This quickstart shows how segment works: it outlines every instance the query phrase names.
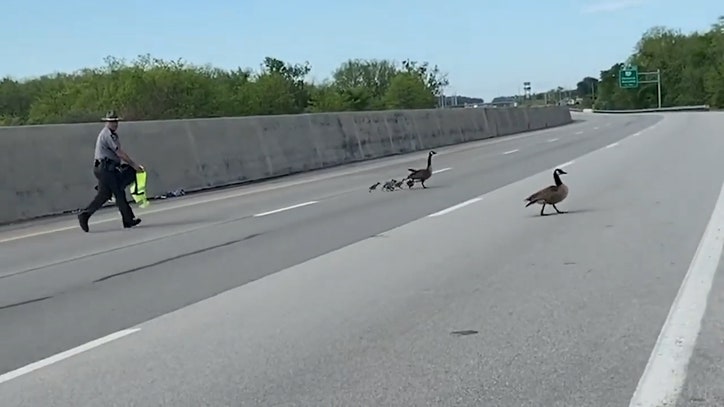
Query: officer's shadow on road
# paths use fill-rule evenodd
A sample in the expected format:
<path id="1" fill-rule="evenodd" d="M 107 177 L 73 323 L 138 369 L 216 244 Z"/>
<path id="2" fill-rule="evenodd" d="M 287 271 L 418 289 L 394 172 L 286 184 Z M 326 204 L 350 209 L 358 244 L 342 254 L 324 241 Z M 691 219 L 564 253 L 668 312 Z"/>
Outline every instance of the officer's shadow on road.
<path id="1" fill-rule="evenodd" d="M 102 226 L 98 225 L 92 226 L 90 232 L 93 233 L 104 233 L 122 231 L 131 231 L 141 229 L 148 229 L 181 226 L 192 226 L 193 229 L 214 224 L 214 221 L 194 220 L 162 221 L 148 220 L 141 217 L 142 221 L 140 224 L 129 229 L 125 229 L 120 226 L 120 219 L 118 223 L 108 222 Z"/>
<path id="2" fill-rule="evenodd" d="M 132 229 L 141 228 L 161 227 L 172 226 L 197 226 L 210 225 L 216 223 L 213 221 L 207 221 L 199 220 L 191 221 L 193 220 L 179 221 L 162 221 L 146 220 L 144 219 L 141 223 Z"/>

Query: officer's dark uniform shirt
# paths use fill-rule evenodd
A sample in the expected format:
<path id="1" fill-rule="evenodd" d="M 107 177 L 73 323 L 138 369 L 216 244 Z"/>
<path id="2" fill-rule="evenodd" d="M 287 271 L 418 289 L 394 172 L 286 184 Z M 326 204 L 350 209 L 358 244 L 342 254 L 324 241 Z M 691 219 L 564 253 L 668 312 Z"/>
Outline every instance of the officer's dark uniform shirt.
<path id="1" fill-rule="evenodd" d="M 95 147 L 94 159 L 99 160 L 108 159 L 120 164 L 121 160 L 117 153 L 120 146 L 120 143 L 118 139 L 118 135 L 112 132 L 108 127 L 104 127 L 100 132 L 97 139 Z"/>

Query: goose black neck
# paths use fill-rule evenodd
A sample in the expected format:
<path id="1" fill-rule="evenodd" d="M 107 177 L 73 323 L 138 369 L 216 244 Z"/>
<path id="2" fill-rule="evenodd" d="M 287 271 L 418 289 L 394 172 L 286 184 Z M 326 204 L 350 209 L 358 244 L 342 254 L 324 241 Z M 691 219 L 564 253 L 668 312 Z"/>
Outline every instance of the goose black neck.
<path id="1" fill-rule="evenodd" d="M 427 167 L 429 168 L 431 167 L 431 163 L 432 153 L 430 153 L 428 154 Z"/>
<path id="2" fill-rule="evenodd" d="M 558 172 L 554 172 L 554 180 L 556 185 L 558 186 L 562 185 L 562 182 L 559 176 Z"/>

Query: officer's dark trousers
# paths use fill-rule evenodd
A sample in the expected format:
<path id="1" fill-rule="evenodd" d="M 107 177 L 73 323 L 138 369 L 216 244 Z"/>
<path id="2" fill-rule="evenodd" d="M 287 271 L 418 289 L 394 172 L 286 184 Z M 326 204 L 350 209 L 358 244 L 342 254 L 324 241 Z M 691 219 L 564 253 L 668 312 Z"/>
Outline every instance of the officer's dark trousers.
<path id="1" fill-rule="evenodd" d="M 136 181 L 136 171 L 130 165 L 123 163 L 118 168 L 120 175 L 121 183 L 121 187 L 124 189 Z M 95 190 L 98 191 L 98 186 L 94 186 Z"/>
<path id="2" fill-rule="evenodd" d="M 131 184 L 136 182 L 136 170 L 132 167 L 124 163 L 119 168 L 120 177 L 121 181 L 121 187 L 124 189 Z"/>
<path id="3" fill-rule="evenodd" d="M 93 168 L 94 176 L 99 180 L 97 195 L 84 211 L 87 215 L 91 215 L 101 208 L 103 204 L 109 200 L 113 196 L 122 218 L 124 225 L 131 223 L 135 216 L 130 206 L 127 201 L 125 191 L 126 182 L 125 177 L 121 172 L 115 169 L 106 167 L 102 164 Z"/>

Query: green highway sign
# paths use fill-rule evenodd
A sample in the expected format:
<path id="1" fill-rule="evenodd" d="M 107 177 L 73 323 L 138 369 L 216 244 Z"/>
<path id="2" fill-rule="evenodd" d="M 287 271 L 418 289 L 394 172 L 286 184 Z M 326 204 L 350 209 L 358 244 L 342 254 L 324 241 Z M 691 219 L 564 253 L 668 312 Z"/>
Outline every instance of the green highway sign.
<path id="1" fill-rule="evenodd" d="M 622 88 L 637 88 L 639 85 L 639 79 L 638 68 L 635 66 L 628 66 L 620 70 L 619 75 L 619 86 Z"/>

